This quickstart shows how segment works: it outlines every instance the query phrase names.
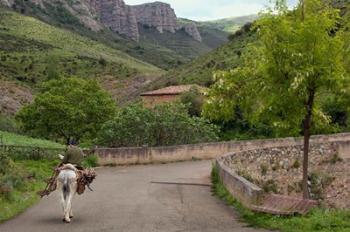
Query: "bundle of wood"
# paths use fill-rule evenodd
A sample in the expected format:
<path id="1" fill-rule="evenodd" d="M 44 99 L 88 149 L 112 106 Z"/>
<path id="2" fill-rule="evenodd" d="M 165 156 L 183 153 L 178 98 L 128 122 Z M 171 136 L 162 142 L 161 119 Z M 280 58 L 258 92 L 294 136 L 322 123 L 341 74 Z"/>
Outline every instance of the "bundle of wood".
<path id="1" fill-rule="evenodd" d="M 87 187 L 89 188 L 88 189 L 92 191 L 90 187 L 90 185 L 96 177 L 97 175 L 94 169 L 89 168 L 84 170 L 76 169 L 77 179 L 77 193 L 80 195 L 84 193 L 86 188 Z M 62 167 L 57 167 L 54 172 L 53 176 L 47 180 L 47 184 L 45 189 L 43 191 L 39 191 L 38 194 L 42 199 L 44 196 L 48 196 L 51 192 L 55 191 L 57 187 L 57 178 L 59 174 L 59 173 L 62 169 Z"/>
<path id="2" fill-rule="evenodd" d="M 96 177 L 97 175 L 94 169 L 89 168 L 87 169 L 78 171 L 77 188 L 77 193 L 80 195 L 84 193 L 86 187 L 88 187 L 92 192 L 92 190 L 90 187 L 90 185 Z"/>

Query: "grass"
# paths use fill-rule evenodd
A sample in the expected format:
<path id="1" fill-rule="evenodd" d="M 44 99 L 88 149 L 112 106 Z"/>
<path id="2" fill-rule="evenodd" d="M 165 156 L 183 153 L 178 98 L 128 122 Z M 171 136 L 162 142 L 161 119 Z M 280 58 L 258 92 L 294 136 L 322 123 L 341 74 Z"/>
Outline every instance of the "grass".
<path id="1" fill-rule="evenodd" d="M 252 227 L 261 228 L 272 230 L 277 230 L 283 232 L 350 232 L 350 211 L 331 209 L 323 209 L 319 208 L 315 209 L 305 216 L 292 216 L 288 217 L 276 216 L 260 213 L 253 212 L 243 206 L 230 194 L 221 181 L 219 176 L 217 167 L 213 165 L 212 173 L 213 191 L 214 194 L 238 211 L 243 221 L 247 223 Z"/>
<path id="2" fill-rule="evenodd" d="M 29 207 L 38 202 L 40 198 L 36 193 L 44 188 L 46 184 L 45 182 L 52 174 L 52 169 L 57 165 L 58 161 L 32 161 L 29 160 L 25 161 L 18 161 L 14 163 L 17 169 L 21 170 L 21 174 L 24 179 L 20 187 L 16 188 L 8 194 L 4 195 L 0 194 L 0 223 L 11 218 L 27 209 Z"/>
<path id="3" fill-rule="evenodd" d="M 12 133 L 8 132 L 0 131 L 0 144 L 10 145 L 27 146 L 39 147 L 50 148 L 54 148 L 61 149 L 65 148 L 65 146 L 58 143 L 52 142 L 47 140 L 37 139 Z"/>

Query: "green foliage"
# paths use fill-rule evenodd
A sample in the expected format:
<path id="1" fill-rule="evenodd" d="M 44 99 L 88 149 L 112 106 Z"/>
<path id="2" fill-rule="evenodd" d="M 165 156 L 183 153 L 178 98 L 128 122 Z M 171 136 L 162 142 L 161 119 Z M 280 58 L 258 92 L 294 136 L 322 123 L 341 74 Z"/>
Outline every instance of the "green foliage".
<path id="1" fill-rule="evenodd" d="M 153 109 L 146 109 L 139 105 L 133 105 L 119 110 L 115 118 L 105 123 L 100 132 L 98 138 L 98 143 L 102 145 L 114 147 L 131 146 L 163 146 L 194 143 L 214 141 L 217 140 L 217 128 L 202 118 L 192 117 L 188 114 L 185 105 L 175 104 L 157 106 Z"/>
<path id="2" fill-rule="evenodd" d="M 312 211 L 305 216 L 295 216 L 285 217 L 253 212 L 241 205 L 228 191 L 223 184 L 218 174 L 218 169 L 216 165 L 213 165 L 212 173 L 213 193 L 223 200 L 229 205 L 234 207 L 239 213 L 241 218 L 252 227 L 255 227 L 284 232 L 346 232 L 350 231 L 350 210 L 323 209 L 319 208 Z"/>
<path id="3" fill-rule="evenodd" d="M 181 103 L 187 106 L 188 107 L 188 111 L 191 116 L 197 116 L 197 117 L 201 116 L 202 108 L 204 101 L 204 93 L 200 89 L 196 87 L 192 87 L 189 91 L 183 94 L 182 95 L 180 99 Z"/>
<path id="4" fill-rule="evenodd" d="M 22 212 L 26 209 L 31 206 L 39 200 L 39 196 L 37 195 L 37 191 L 42 190 L 45 186 L 45 181 L 53 174 L 53 169 L 58 163 L 58 161 L 49 161 L 45 160 L 37 161 L 25 161 L 11 162 L 11 167 L 7 169 L 5 176 L 0 171 L 0 223 Z"/>
<path id="5" fill-rule="evenodd" d="M 97 167 L 98 165 L 98 156 L 96 155 L 88 155 L 90 156 L 86 157 L 82 163 L 82 167 L 86 168 L 90 168 Z"/>
<path id="6" fill-rule="evenodd" d="M 33 103 L 25 107 L 17 114 L 17 118 L 21 123 L 22 129 L 34 135 L 49 138 L 62 138 L 67 142 L 71 139 L 78 141 L 83 138 L 92 138 L 104 122 L 108 121 L 114 114 L 116 108 L 113 100 L 108 93 L 104 91 L 96 81 L 76 78 L 63 78 L 56 80 L 52 80 L 43 84 L 41 94 L 37 95 Z"/>
<path id="7" fill-rule="evenodd" d="M 205 116 L 215 119 L 231 119 L 235 117 L 234 110 L 238 107 L 242 109 L 244 117 L 252 124 L 265 123 L 273 127 L 276 136 L 291 135 L 300 135 L 307 110 L 311 105 L 313 117 L 312 124 L 315 131 L 329 131 L 328 126 L 331 122 L 330 118 L 322 108 L 323 97 L 329 93 L 342 93 L 347 91 L 348 74 L 345 68 L 345 62 L 349 58 L 346 54 L 345 37 L 346 32 L 339 25 L 339 15 L 337 10 L 317 0 L 306 1 L 306 6 L 305 20 L 301 19 L 301 11 L 300 7 L 293 11 L 288 11 L 284 1 L 277 1 L 276 9 L 271 9 L 261 16 L 255 26 L 258 30 L 258 39 L 255 43 L 251 43 L 244 55 L 243 64 L 238 68 L 228 72 L 216 72 L 216 83 L 210 91 L 208 103 L 204 107 Z M 313 104 L 306 104 L 313 100 Z"/>
<path id="8" fill-rule="evenodd" d="M 14 132 L 18 132 L 19 129 L 16 122 L 15 121 L 12 117 L 7 116 L 0 114 L 0 131 Z"/>
<path id="9" fill-rule="evenodd" d="M 66 147 L 62 145 L 61 144 L 46 140 L 38 139 L 22 135 L 20 135 L 3 131 L 0 131 L 0 143 L 6 145 L 24 146 L 35 147 L 39 147 L 53 149 L 62 149 Z"/>

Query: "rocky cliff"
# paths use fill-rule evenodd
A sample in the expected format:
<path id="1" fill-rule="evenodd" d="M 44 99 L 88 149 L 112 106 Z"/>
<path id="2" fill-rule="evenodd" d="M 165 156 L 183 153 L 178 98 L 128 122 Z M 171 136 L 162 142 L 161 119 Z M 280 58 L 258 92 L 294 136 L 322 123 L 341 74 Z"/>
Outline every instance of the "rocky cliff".
<path id="1" fill-rule="evenodd" d="M 134 40 L 138 41 L 139 35 L 136 18 L 132 8 L 125 4 L 124 0 L 88 0 L 90 6 L 96 13 L 100 22 L 106 27 L 113 31 L 126 36 Z"/>
<path id="2" fill-rule="evenodd" d="M 202 42 L 202 38 L 197 26 L 196 25 L 195 23 L 190 23 L 186 24 L 182 26 L 186 33 L 192 37 L 194 39 L 200 42 Z"/>
<path id="3" fill-rule="evenodd" d="M 14 4 L 14 0 L 0 0 L 0 3 L 3 5 L 10 7 Z"/>
<path id="4" fill-rule="evenodd" d="M 170 32 L 175 33 L 177 28 L 177 17 L 174 11 L 169 4 L 160 2 L 155 2 L 153 3 L 149 3 L 138 5 L 132 6 L 133 11 L 134 10 L 138 23 L 152 27 L 155 27 L 162 34 L 165 30 Z"/>
<path id="5" fill-rule="evenodd" d="M 166 3 L 160 2 L 152 2 L 154 3 L 149 3 L 138 5 L 131 6 L 134 11 L 136 16 L 136 18 L 138 23 L 144 25 L 156 28 L 161 34 L 165 31 L 169 32 L 174 33 L 179 30 L 183 30 L 194 39 L 201 42 L 202 40 L 200 33 L 197 27 L 194 23 L 191 23 L 179 26 L 177 22 L 178 20 L 175 12 L 171 5 Z"/>
<path id="6" fill-rule="evenodd" d="M 149 3 L 132 6 L 125 4 L 124 0 L 82 0 L 78 1 L 66 0 L 27 0 L 27 2 L 34 3 L 44 9 L 50 5 L 58 5 L 62 6 L 72 15 L 79 19 L 82 24 L 94 31 L 99 31 L 106 27 L 114 32 L 115 32 L 137 41 L 139 40 L 139 36 L 138 24 L 145 25 L 156 28 L 159 33 L 167 32 L 174 33 L 178 30 L 184 29 L 185 32 L 196 40 L 201 41 L 201 36 L 195 24 L 181 25 L 180 27 L 177 23 L 177 17 L 174 10 L 169 4 L 160 2 Z M 14 0 L 0 0 L 0 4 L 1 4 L 11 7 L 19 3 Z"/>

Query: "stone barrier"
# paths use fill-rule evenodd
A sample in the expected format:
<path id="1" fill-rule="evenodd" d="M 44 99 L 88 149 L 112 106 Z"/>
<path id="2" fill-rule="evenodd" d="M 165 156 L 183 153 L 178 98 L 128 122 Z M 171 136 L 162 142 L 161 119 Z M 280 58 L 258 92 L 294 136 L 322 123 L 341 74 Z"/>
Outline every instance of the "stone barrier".
<path id="1" fill-rule="evenodd" d="M 294 146 L 303 144 L 303 138 L 283 138 L 281 139 L 269 139 L 245 141 L 236 141 L 213 143 L 198 144 L 161 147 L 149 147 L 127 148 L 97 148 L 93 151 L 99 156 L 99 161 L 100 165 L 128 165 L 139 164 L 162 163 L 203 159 L 214 159 L 223 156 L 224 154 L 249 150 L 264 148 L 269 148 L 285 146 Z M 333 142 L 350 141 L 350 133 L 341 133 L 343 134 L 323 135 L 313 136 L 311 139 L 311 143 Z M 345 153 L 350 150 L 350 146 L 345 146 L 340 150 Z"/>
<path id="2" fill-rule="evenodd" d="M 275 214 L 288 214 L 299 213 L 303 214 L 316 205 L 314 201 L 304 202 L 309 207 L 299 208 L 291 207 L 288 211 L 278 208 L 279 204 L 266 204 L 266 198 L 271 195 L 266 193 L 258 186 L 247 180 L 254 179 L 261 177 L 260 183 L 263 177 L 269 177 L 266 179 L 272 179 L 277 182 L 279 177 L 284 177 L 279 181 L 288 180 L 288 183 L 295 183 L 299 180 L 301 173 L 296 174 L 295 172 L 300 171 L 301 167 L 293 167 L 293 161 L 302 159 L 303 150 L 302 139 L 295 139 L 295 143 L 289 143 L 291 139 L 281 139 L 279 143 L 264 143 L 264 146 L 256 148 L 249 147 L 245 150 L 236 152 L 231 152 L 216 159 L 216 163 L 221 180 L 230 193 L 246 207 L 261 212 L 267 212 Z M 346 170 L 350 156 L 350 142 L 349 134 L 337 134 L 328 136 L 315 136 L 311 139 L 310 146 L 310 161 L 309 172 L 315 166 L 325 163 L 324 169 L 320 170 L 315 169 L 314 171 L 321 171 L 337 173 L 342 178 Z M 276 174 L 269 176 L 266 173 L 262 174 L 261 164 L 272 164 L 272 161 L 282 166 L 275 170 L 281 172 L 277 178 Z M 279 195 L 273 195 L 273 199 L 283 199 L 283 203 L 295 202 L 296 198 Z M 335 202 L 332 197 L 331 205 L 339 207 L 347 205 L 349 201 L 343 202 Z M 339 167 L 335 167 L 335 164 L 329 165 L 327 163 L 336 162 L 340 159 Z M 287 160 L 289 165 L 283 168 L 283 164 Z M 340 191 L 343 182 L 337 183 Z M 332 171 L 325 168 L 332 168 L 337 168 Z M 258 207 L 265 204 L 270 207 Z M 340 199 L 346 199 L 345 194 Z M 335 156 L 337 160 L 332 161 Z M 243 177 L 241 173 L 248 177 Z M 266 145 L 272 145 L 267 148 Z"/>

